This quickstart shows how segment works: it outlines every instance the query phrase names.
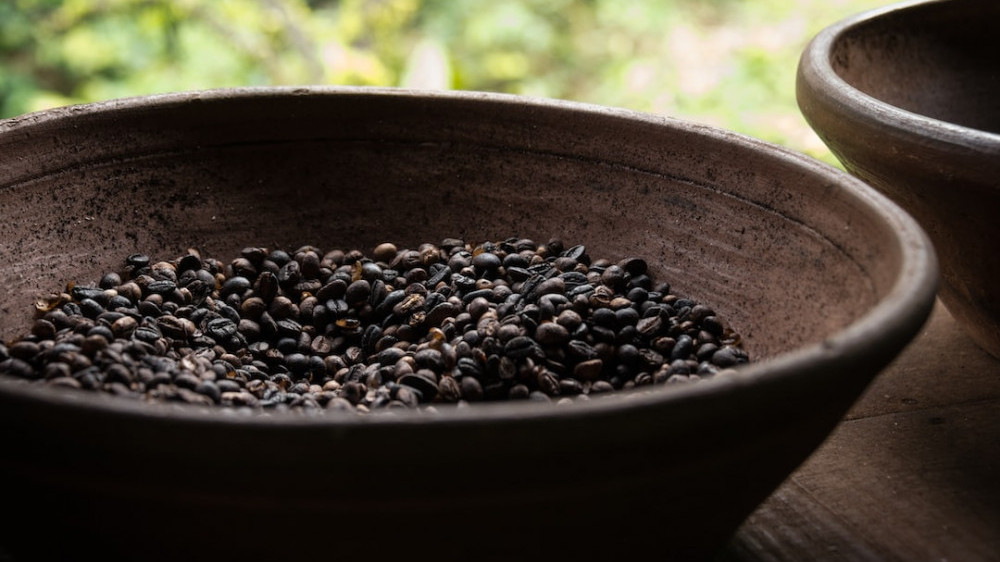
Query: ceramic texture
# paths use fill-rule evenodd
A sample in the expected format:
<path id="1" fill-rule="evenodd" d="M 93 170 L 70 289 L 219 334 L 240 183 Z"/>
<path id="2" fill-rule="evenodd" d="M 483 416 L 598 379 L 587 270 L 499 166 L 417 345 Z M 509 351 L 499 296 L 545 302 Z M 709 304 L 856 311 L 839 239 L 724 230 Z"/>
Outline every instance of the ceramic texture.
<path id="1" fill-rule="evenodd" d="M 475 242 L 517 236 L 585 243 L 591 256 L 645 256 L 653 274 L 671 282 L 675 290 L 710 305 L 741 334 L 754 361 L 737 374 L 682 386 L 661 386 L 564 406 L 510 403 L 375 416 L 229 415 L 214 409 L 157 405 L 0 379 L 0 501 L 15 520 L 3 526 L 0 540 L 22 560 L 98 555 L 101 559 L 184 560 L 431 557 L 441 560 L 593 560 L 644 555 L 693 559 L 709 557 L 760 502 L 817 447 L 876 374 L 913 338 L 929 315 L 937 286 L 935 253 L 922 230 L 907 214 L 856 178 L 785 149 L 718 129 L 628 111 L 563 102 L 489 94 L 329 88 L 278 88 L 182 93 L 53 110 L 0 122 L 0 329 L 5 340 L 28 330 L 34 296 L 74 280 L 93 282 L 134 251 L 168 259 L 190 247 L 230 260 L 245 246 L 370 248 L 385 239 L 403 245 L 457 236 Z"/>
<path id="2" fill-rule="evenodd" d="M 1000 3 L 989 0 L 954 0 L 898 4 L 841 21 L 818 34 L 802 54 L 796 84 L 802 114 L 847 170 L 870 183 L 908 211 L 927 231 L 940 255 L 942 276 L 941 299 L 979 346 L 1000 358 L 1000 214 L 1000 67 Z"/>

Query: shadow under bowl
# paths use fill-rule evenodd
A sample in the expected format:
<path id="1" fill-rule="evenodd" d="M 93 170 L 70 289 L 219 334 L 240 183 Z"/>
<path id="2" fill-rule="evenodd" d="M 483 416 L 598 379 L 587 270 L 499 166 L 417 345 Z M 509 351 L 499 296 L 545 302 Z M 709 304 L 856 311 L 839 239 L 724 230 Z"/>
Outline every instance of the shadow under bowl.
<path id="1" fill-rule="evenodd" d="M 905 2 L 845 19 L 821 31 L 804 50 L 798 69 L 797 86 L 798 106 L 809 124 L 848 171 L 877 188 L 915 217 L 931 238 L 941 260 L 941 300 L 978 346 L 1000 358 L 1000 179 L 1000 2 L 973 0 Z"/>
<path id="2" fill-rule="evenodd" d="M 135 251 L 169 259 L 192 247 L 221 259 L 234 259 L 245 246 L 370 248 L 386 240 L 405 246 L 452 236 L 478 242 L 515 236 L 586 244 L 591 256 L 646 258 L 653 275 L 717 311 L 740 335 L 754 362 L 729 375 L 684 385 L 658 385 L 564 405 L 512 402 L 377 415 L 246 414 L 230 410 L 157 404 L 0 378 L 0 502 L 14 518 L 0 529 L 16 560 L 95 556 L 105 559 L 177 560 L 280 559 L 330 555 L 388 560 L 423 553 L 441 560 L 598 559 L 654 553 L 687 559 L 708 558 L 759 503 L 820 444 L 875 375 L 915 336 L 932 309 L 938 276 L 933 248 L 918 225 L 899 208 L 851 175 L 779 147 L 713 128 L 613 108 L 491 94 L 339 88 L 269 88 L 180 93 L 57 109 L 0 122 L 0 335 L 6 340 L 28 331 L 34 295 L 60 289 L 70 280 L 93 283 Z"/>

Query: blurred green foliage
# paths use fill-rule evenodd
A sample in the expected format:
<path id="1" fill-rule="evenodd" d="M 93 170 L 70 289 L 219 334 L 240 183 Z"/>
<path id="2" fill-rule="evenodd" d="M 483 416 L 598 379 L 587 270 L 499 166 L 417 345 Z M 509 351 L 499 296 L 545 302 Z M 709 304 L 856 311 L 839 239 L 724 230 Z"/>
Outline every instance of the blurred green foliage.
<path id="1" fill-rule="evenodd" d="M 840 18 L 887 3 L 873 0 L 511 0 L 4 0 L 0 2 L 0 118 L 56 106 L 128 96 L 217 87 L 260 85 L 340 84 L 496 91 L 589 102 L 662 114 L 712 124 L 784 145 L 833 163 L 833 159 L 802 120 L 794 100 L 794 76 L 798 57 L 811 35 Z"/>

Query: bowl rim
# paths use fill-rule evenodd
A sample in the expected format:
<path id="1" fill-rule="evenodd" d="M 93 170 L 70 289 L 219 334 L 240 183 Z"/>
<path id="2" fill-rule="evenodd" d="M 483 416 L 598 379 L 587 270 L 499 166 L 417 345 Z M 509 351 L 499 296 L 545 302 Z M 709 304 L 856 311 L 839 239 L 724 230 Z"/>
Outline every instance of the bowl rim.
<path id="1" fill-rule="evenodd" d="M 885 221 L 900 248 L 900 269 L 885 295 L 853 322 L 819 341 L 741 366 L 731 375 L 717 375 L 694 383 L 620 391 L 568 405 L 525 401 L 471 404 L 467 407 L 439 407 L 434 414 L 419 410 L 337 415 L 307 415 L 296 412 L 247 413 L 213 406 L 150 403 L 72 389 L 54 388 L 8 377 L 0 377 L 0 400 L 12 399 L 40 406 L 74 409 L 82 414 L 103 414 L 181 424 L 234 424 L 242 427 L 363 426 L 367 425 L 466 424 L 470 422 L 517 423 L 554 419 L 625 414 L 637 408 L 655 408 L 734 393 L 752 387 L 796 379 L 810 372 L 854 367 L 854 357 L 884 357 L 883 343 L 891 341 L 901 350 L 919 330 L 933 309 L 939 279 L 937 256 L 925 231 L 900 207 L 862 181 L 837 168 L 789 148 L 722 128 L 668 116 L 575 101 L 513 94 L 473 91 L 452 91 L 356 86 L 258 86 L 220 88 L 134 96 L 49 109 L 0 120 L 0 137 L 22 134 L 38 126 L 47 126 L 64 121 L 70 127 L 77 119 L 135 109 L 169 111 L 171 107 L 195 99 L 223 101 L 231 98 L 305 96 L 383 96 L 467 102 L 550 111 L 555 110 L 581 115 L 595 115 L 673 129 L 678 133 L 706 136 L 721 142 L 737 144 L 765 157 L 799 169 L 809 176 L 851 193 L 859 205 Z M 885 334 L 884 338 L 873 338 L 871 334 Z"/>
<path id="2" fill-rule="evenodd" d="M 956 0 L 905 0 L 890 5 L 861 12 L 831 24 L 815 35 L 806 46 L 800 58 L 798 80 L 811 87 L 813 95 L 824 100 L 854 120 L 870 120 L 890 128 L 900 137 L 919 138 L 921 143 L 966 152 L 970 150 L 992 154 L 1000 154 L 1000 134 L 946 121 L 901 108 L 883 101 L 856 88 L 845 80 L 834 70 L 830 60 L 833 47 L 844 34 L 877 20 L 885 20 L 901 14 L 923 9 L 930 5 L 948 3 Z"/>

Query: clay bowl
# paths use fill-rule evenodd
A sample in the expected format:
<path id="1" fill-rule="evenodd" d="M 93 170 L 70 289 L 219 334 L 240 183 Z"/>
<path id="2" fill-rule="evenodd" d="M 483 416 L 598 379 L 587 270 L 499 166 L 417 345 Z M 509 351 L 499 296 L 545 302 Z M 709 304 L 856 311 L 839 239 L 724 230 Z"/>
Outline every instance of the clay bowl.
<path id="1" fill-rule="evenodd" d="M 803 52 L 798 70 L 797 93 L 802 114 L 847 170 L 869 183 L 903 207 L 925 228 L 939 253 L 942 277 L 941 300 L 974 341 L 994 356 L 1000 355 L 1000 220 L 1000 77 L 1000 3 L 989 1 L 948 1 L 899 4 L 862 14 L 832 25 L 818 34 Z"/>
<path id="2" fill-rule="evenodd" d="M 234 259 L 245 246 L 370 248 L 385 239 L 404 245 L 451 237 L 482 241 L 517 235 L 544 241 L 553 236 L 586 244 L 591 256 L 645 256 L 654 275 L 716 310 L 740 334 L 754 362 L 732 375 L 685 385 L 662 385 L 566 405 L 509 402 L 371 416 L 233 415 L 215 409 L 158 405 L 0 378 L 0 501 L 14 521 L 3 526 L 3 541 L 19 560 L 52 557 L 159 560 L 294 559 L 317 556 L 392 560 L 420 554 L 442 560 L 601 559 L 652 552 L 690 559 L 710 556 L 762 500 L 818 446 L 873 377 L 914 337 L 932 309 L 937 273 L 933 250 L 919 227 L 899 208 L 850 175 L 775 146 L 712 128 L 610 108 L 489 94 L 310 88 L 233 90 L 174 94 L 53 110 L 0 122 L 0 255 L 2 335 L 6 341 L 28 330 L 34 296 L 75 280 L 92 283 L 134 251 L 172 258 L 191 246 L 220 259 Z"/>

